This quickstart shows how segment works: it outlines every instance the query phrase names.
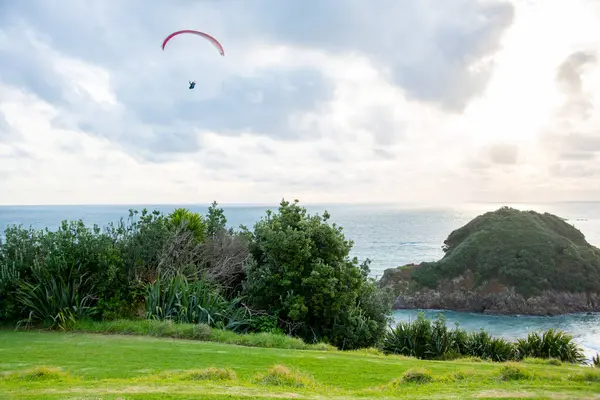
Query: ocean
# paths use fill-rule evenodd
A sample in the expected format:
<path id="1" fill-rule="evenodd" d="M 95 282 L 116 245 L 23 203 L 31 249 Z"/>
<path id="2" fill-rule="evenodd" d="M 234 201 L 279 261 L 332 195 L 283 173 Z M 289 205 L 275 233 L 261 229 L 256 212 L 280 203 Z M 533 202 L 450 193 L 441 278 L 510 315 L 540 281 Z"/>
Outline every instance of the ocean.
<path id="1" fill-rule="evenodd" d="M 436 207 L 388 205 L 305 205 L 309 213 L 321 213 L 326 209 L 331 215 L 331 221 L 343 227 L 346 238 L 355 241 L 351 255 L 362 261 L 368 257 L 371 261 L 371 275 L 379 279 L 385 269 L 413 262 L 434 261 L 444 256 L 441 247 L 448 234 L 482 213 L 495 210 L 505 205 L 520 209 L 552 213 L 564 218 L 582 232 L 590 244 L 600 247 L 600 202 L 574 203 L 517 204 L 493 203 L 467 204 L 451 207 Z M 589 357 L 600 351 L 600 313 L 588 315 L 570 315 L 554 317 L 492 316 L 469 313 L 445 312 L 450 326 L 457 322 L 467 330 L 487 329 L 490 334 L 512 339 L 526 335 L 530 331 L 555 327 L 571 333 Z M 176 205 L 96 205 L 78 206 L 0 206 L 0 233 L 7 225 L 20 224 L 27 227 L 55 229 L 62 221 L 82 219 L 86 224 L 97 224 L 102 226 L 128 216 L 128 209 L 157 209 L 168 214 Z M 250 227 L 264 215 L 267 209 L 276 210 L 277 206 L 223 205 L 229 226 L 236 227 L 242 224 Z M 416 318 L 417 310 L 401 310 L 394 313 L 396 321 Z M 207 205 L 185 206 L 193 211 L 204 213 L 209 209 Z M 428 310 L 427 315 L 432 316 L 436 311 Z"/>

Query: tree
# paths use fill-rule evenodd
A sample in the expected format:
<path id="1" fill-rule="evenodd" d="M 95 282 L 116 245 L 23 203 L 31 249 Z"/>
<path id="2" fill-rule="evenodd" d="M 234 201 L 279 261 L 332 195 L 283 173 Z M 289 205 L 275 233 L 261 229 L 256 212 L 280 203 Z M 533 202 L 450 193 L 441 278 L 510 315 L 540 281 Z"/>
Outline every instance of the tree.
<path id="1" fill-rule="evenodd" d="M 217 207 L 218 203 L 214 200 L 209 209 L 206 218 L 206 232 L 208 237 L 214 237 L 226 230 L 227 219 L 222 208 Z"/>
<path id="2" fill-rule="evenodd" d="M 375 294 L 369 286 L 367 265 L 359 266 L 357 259 L 348 257 L 354 242 L 345 239 L 341 226 L 328 223 L 330 216 L 326 211 L 323 215 L 308 215 L 305 208 L 298 205 L 298 199 L 292 203 L 282 200 L 277 214 L 268 210 L 266 217 L 257 222 L 251 235 L 250 251 L 252 262 L 247 263 L 245 291 L 252 306 L 259 309 L 268 310 L 282 320 L 282 325 L 287 325 L 289 333 L 295 334 L 310 342 L 326 340 L 340 347 L 351 348 L 357 345 L 367 346 L 375 344 L 379 339 L 371 331 L 387 325 L 387 320 L 373 315 L 381 312 L 376 308 L 364 309 L 360 300 L 371 299 Z M 354 345 L 344 346 L 344 328 L 356 327 L 358 323 L 361 327 L 360 338 L 351 340 Z M 383 314 L 389 311 L 389 307 L 383 307 Z M 364 324 L 358 320 L 371 322 Z"/>
<path id="3" fill-rule="evenodd" d="M 203 242 L 207 235 L 207 225 L 203 218 L 199 213 L 193 212 L 188 209 L 182 208 L 177 208 L 170 214 L 168 218 L 170 222 L 175 229 L 179 228 L 179 229 L 183 228 L 192 232 L 198 242 Z"/>

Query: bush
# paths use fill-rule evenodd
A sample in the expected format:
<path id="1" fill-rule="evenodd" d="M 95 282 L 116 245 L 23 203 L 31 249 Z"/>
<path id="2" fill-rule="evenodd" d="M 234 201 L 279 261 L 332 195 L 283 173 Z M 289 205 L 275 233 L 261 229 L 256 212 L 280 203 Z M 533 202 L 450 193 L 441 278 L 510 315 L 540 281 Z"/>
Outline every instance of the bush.
<path id="1" fill-rule="evenodd" d="M 431 334 L 431 326 L 430 321 L 426 319 L 422 313 L 419 313 L 417 320 L 414 322 L 399 322 L 396 327 L 387 333 L 384 340 L 383 347 L 384 352 L 390 354 L 397 354 L 414 357 L 422 359 L 430 358 L 431 354 L 430 348 Z"/>
<path id="2" fill-rule="evenodd" d="M 77 320 L 93 317 L 97 310 L 91 305 L 93 289 L 88 283 L 86 273 L 81 271 L 81 264 L 71 266 L 66 266 L 52 274 L 47 274 L 44 268 L 37 265 L 31 268 L 33 283 L 23 281 L 19 283 L 19 287 L 17 291 L 17 299 L 28 314 L 27 323 L 29 324 L 34 321 L 40 321 L 50 328 L 57 327 L 64 329 Z"/>
<path id="3" fill-rule="evenodd" d="M 560 360 L 564 362 L 573 363 L 581 363 L 585 360 L 585 356 L 580 348 L 573 341 L 572 336 L 560 331 L 549 329 L 541 335 L 536 332 L 528 334 L 527 338 L 518 339 L 516 348 L 517 347 L 520 357 L 527 357 L 547 359 L 552 358 Z"/>
<path id="4" fill-rule="evenodd" d="M 408 322 L 400 322 L 386 333 L 382 347 L 385 354 L 397 354 L 425 359 L 433 359 L 444 360 L 468 357 L 497 362 L 516 361 L 526 358 L 529 363 L 534 358 L 543 359 L 545 363 L 554 365 L 562 361 L 576 363 L 582 363 L 585 358 L 581 349 L 574 343 L 569 335 L 551 329 L 540 335 L 536 333 L 531 334 L 525 339 L 519 339 L 516 343 L 500 338 L 493 338 L 484 330 L 468 333 L 457 326 L 454 330 L 449 330 L 446 326 L 445 317 L 439 313 L 433 323 L 424 317 L 424 313 L 419 313 L 416 321 Z"/>
<path id="5" fill-rule="evenodd" d="M 108 299 L 114 296 L 123 296 L 128 280 L 122 276 L 123 264 L 115 242 L 108 234 L 102 233 L 99 227 L 87 228 L 81 221 L 73 222 L 63 221 L 56 231 L 25 229 L 20 226 L 11 226 L 6 228 L 4 241 L 0 247 L 0 296 L 1 300 L 0 318 L 13 321 L 28 317 L 32 310 L 24 307 L 16 292 L 25 285 L 53 285 L 46 280 L 51 277 L 55 279 L 55 284 L 60 285 L 59 281 L 68 282 L 74 265 L 79 277 L 85 276 L 85 286 L 80 289 L 88 291 L 79 296 L 93 298 L 95 303 L 100 299 Z"/>
<path id="6" fill-rule="evenodd" d="M 291 203 L 282 200 L 278 213 L 267 212 L 267 216 L 256 223 L 253 232 L 248 234 L 252 241 L 250 249 L 251 260 L 247 265 L 245 291 L 253 308 L 264 310 L 268 309 L 280 317 L 280 326 L 290 333 L 312 343 L 322 339 L 341 348 L 350 349 L 356 346 L 372 346 L 377 344 L 381 337 L 376 335 L 388 324 L 381 308 L 365 305 L 360 300 L 372 302 L 374 289 L 367 288 L 368 265 L 359 266 L 356 258 L 348 258 L 353 243 L 345 239 L 341 228 L 328 222 L 329 214 L 311 216 L 295 202 Z M 351 332 L 357 332 L 351 338 Z"/>
<path id="7" fill-rule="evenodd" d="M 184 208 L 177 208 L 167 217 L 172 230 L 182 229 L 191 233 L 197 242 L 203 242 L 206 238 L 207 232 L 207 228 L 202 216 L 199 214 Z"/>
<path id="8" fill-rule="evenodd" d="M 518 354 L 514 345 L 515 344 L 501 338 L 493 338 L 485 331 L 482 330 L 478 332 L 473 332 L 468 335 L 465 347 L 466 349 L 466 354 L 474 357 L 478 357 L 485 360 L 489 360 L 497 362 L 501 362 L 518 359 Z"/>
<path id="9" fill-rule="evenodd" d="M 383 345 L 384 352 L 391 354 L 398 354 L 415 357 L 422 359 L 453 359 L 465 355 L 487 358 L 491 338 L 485 332 L 468 335 L 465 331 L 458 328 L 451 330 L 447 329 L 446 320 L 443 314 L 438 314 L 434 323 L 424 317 L 424 313 L 419 313 L 417 319 L 413 322 L 399 322 L 395 328 L 386 333 Z"/>
<path id="10" fill-rule="evenodd" d="M 146 301 L 147 319 L 170 320 L 179 323 L 205 324 L 212 327 L 227 328 L 239 332 L 248 330 L 251 322 L 249 317 L 244 319 L 245 309 L 237 307 L 238 300 L 229 301 L 220 294 L 217 288 L 202 279 L 191 282 L 183 275 L 178 275 L 165 280 L 159 278 L 148 286 L 147 303 Z"/>

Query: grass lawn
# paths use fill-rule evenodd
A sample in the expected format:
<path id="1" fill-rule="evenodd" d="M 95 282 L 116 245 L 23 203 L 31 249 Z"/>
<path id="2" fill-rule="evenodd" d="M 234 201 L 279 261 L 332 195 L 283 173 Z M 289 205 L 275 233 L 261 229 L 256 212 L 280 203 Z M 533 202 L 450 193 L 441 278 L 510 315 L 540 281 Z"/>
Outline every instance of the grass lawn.
<path id="1" fill-rule="evenodd" d="M 5 399 L 327 399 L 389 398 L 436 399 L 600 399 L 600 371 L 587 367 L 552 365 L 545 361 L 533 361 L 514 364 L 503 364 L 467 361 L 422 361 L 408 358 L 353 352 L 271 349 L 177 339 L 132 336 L 50 332 L 19 332 L 0 330 L 0 398 Z"/>

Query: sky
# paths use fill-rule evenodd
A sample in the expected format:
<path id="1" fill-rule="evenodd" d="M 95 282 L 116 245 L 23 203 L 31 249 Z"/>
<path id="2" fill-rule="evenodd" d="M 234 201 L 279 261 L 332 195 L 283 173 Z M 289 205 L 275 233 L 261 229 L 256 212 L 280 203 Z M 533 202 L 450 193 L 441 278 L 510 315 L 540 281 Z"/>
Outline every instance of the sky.
<path id="1" fill-rule="evenodd" d="M 308 203 L 407 203 L 430 204 L 472 202 L 600 201 L 600 4 L 597 0 L 331 0 L 282 1 L 278 0 L 34 0 L 0 1 L 0 204 L 117 204 L 276 203 L 283 198 Z M 161 43 L 168 34 L 179 29 L 196 29 L 216 37 L 226 50 L 223 57 L 209 40 L 193 35 L 177 35 L 162 51 Z M 197 81 L 194 91 L 187 88 L 189 80 Z"/>

